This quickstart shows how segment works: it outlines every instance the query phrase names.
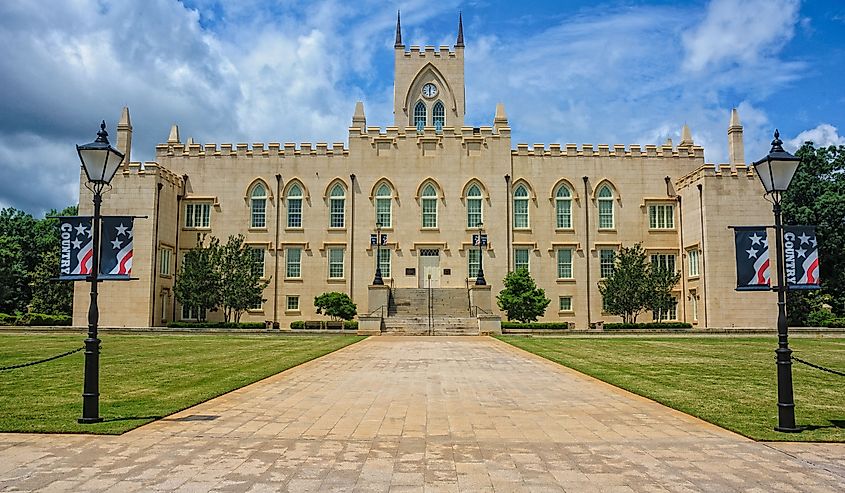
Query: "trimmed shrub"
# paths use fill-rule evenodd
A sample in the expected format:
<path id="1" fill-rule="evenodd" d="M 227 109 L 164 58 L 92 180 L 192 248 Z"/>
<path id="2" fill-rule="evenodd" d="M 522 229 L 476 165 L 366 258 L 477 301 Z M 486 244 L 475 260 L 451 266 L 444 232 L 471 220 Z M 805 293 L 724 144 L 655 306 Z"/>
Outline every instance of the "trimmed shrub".
<path id="1" fill-rule="evenodd" d="M 690 323 L 678 322 L 649 322 L 645 323 L 608 323 L 604 324 L 604 330 L 631 330 L 654 329 L 689 329 L 693 327 Z"/>
<path id="2" fill-rule="evenodd" d="M 267 327 L 264 322 L 244 322 L 240 323 L 230 322 L 197 322 L 175 321 L 173 322 L 169 322 L 167 326 L 171 328 L 210 328 L 251 329 L 263 329 Z"/>
<path id="3" fill-rule="evenodd" d="M 502 329 L 520 329 L 543 330 L 568 330 L 569 326 L 567 322 L 530 322 L 526 323 L 514 322 L 501 322 Z"/>
<path id="4" fill-rule="evenodd" d="M 0 313 L 0 326 L 12 326 L 17 325 L 18 316 L 13 315 L 2 313 Z"/>
<path id="5" fill-rule="evenodd" d="M 831 328 L 845 328 L 845 317 L 839 317 L 828 321 L 826 325 L 826 327 Z"/>
<path id="6" fill-rule="evenodd" d="M 305 322 L 301 320 L 296 320 L 298 321 L 292 321 L 290 324 L 290 328 L 294 330 L 300 330 L 305 328 Z"/>
<path id="7" fill-rule="evenodd" d="M 27 313 L 20 315 L 0 314 L 0 325 L 11 326 L 70 326 L 72 322 L 72 317 L 68 315 L 56 315 L 36 313 Z"/>
<path id="8" fill-rule="evenodd" d="M 358 328 L 358 321 L 345 321 L 344 324 L 343 329 L 346 330 L 357 330 Z"/>

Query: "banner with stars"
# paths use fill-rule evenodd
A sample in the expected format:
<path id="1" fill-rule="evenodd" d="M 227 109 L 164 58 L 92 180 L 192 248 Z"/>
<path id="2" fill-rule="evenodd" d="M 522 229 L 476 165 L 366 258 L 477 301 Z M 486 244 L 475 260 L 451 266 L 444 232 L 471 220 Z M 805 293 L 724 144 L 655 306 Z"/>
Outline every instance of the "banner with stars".
<path id="1" fill-rule="evenodd" d="M 737 276 L 737 291 L 750 290 L 770 290 L 770 264 L 769 247 L 766 228 L 762 227 L 735 227 L 736 262 Z"/>
<path id="2" fill-rule="evenodd" d="M 796 290 L 809 289 L 819 289 L 819 268 L 818 245 L 814 226 L 786 226 L 784 236 L 784 262 L 787 285 L 788 289 Z"/>
<path id="3" fill-rule="evenodd" d="M 73 217 L 62 217 L 58 218 L 60 222 L 59 226 L 60 236 L 60 280 L 84 280 L 91 274 L 93 255 L 93 248 L 92 217 L 77 216 Z"/>
<path id="4" fill-rule="evenodd" d="M 107 216 L 102 219 L 100 246 L 100 279 L 130 279 L 133 255 L 133 217 Z"/>

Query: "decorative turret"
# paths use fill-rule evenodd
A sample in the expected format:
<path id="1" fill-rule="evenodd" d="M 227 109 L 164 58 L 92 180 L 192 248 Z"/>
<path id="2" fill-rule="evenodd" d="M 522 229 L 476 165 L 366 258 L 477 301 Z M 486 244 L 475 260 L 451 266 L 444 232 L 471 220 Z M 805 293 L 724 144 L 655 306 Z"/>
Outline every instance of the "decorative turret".
<path id="1" fill-rule="evenodd" d="M 366 119 L 364 111 L 363 103 L 360 101 L 356 102 L 355 111 L 352 119 L 352 123 L 351 127 L 357 129 L 366 129 Z"/>
<path id="2" fill-rule="evenodd" d="M 400 11 L 397 11 L 397 18 L 396 31 L 394 48 L 405 48 L 402 41 L 401 30 L 401 26 Z"/>
<path id="3" fill-rule="evenodd" d="M 494 129 L 499 133 L 500 128 L 509 126 L 508 120 L 505 112 L 505 108 L 503 103 L 497 103 L 496 108 L 494 119 Z"/>
<path id="4" fill-rule="evenodd" d="M 681 140 L 679 144 L 680 147 L 693 147 L 694 143 L 689 126 L 685 123 L 682 128 L 681 136 Z"/>
<path id="5" fill-rule="evenodd" d="M 132 135 L 132 127 L 129 112 L 129 108 L 124 106 L 117 127 L 117 150 L 124 154 L 124 160 L 122 164 L 122 170 L 128 173 L 130 160 Z"/>
<path id="6" fill-rule="evenodd" d="M 459 25 L 457 39 L 456 44 L 456 48 L 465 48 L 464 39 L 462 21 L 462 14 L 463 13 L 459 12 Z"/>
<path id="7" fill-rule="evenodd" d="M 180 142 L 179 133 L 179 129 L 177 124 L 173 124 L 171 128 L 169 136 L 166 144 L 179 144 Z"/>
<path id="8" fill-rule="evenodd" d="M 729 158 L 729 162 L 732 167 L 745 164 L 744 157 L 743 126 L 741 125 L 737 109 L 733 107 L 728 130 Z"/>

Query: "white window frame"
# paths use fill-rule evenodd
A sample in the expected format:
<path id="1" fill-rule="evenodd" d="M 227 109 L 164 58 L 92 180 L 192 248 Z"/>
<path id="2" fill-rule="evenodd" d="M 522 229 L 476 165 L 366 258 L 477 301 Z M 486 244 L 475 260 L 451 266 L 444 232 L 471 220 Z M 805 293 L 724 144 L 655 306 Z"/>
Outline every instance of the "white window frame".
<path id="1" fill-rule="evenodd" d="M 427 122 L 427 108 L 425 104 L 421 99 L 414 105 L 413 121 L 413 125 L 418 132 L 422 132 Z"/>
<path id="2" fill-rule="evenodd" d="M 345 249 L 341 247 L 331 247 L 327 249 L 328 269 L 328 279 L 336 280 L 345 278 Z"/>
<path id="3" fill-rule="evenodd" d="M 381 226 L 383 228 L 392 228 L 392 190 L 386 183 L 382 183 L 377 190 L 375 198 L 375 206 L 376 224 Z"/>
<path id="4" fill-rule="evenodd" d="M 530 273 L 530 248 L 514 248 L 514 271 L 515 271 L 523 267 Z M 524 262 L 520 259 L 518 257 L 522 256 L 523 254 L 525 258 Z"/>
<path id="5" fill-rule="evenodd" d="M 302 279 L 302 247 L 289 247 L 285 249 L 285 277 L 288 279 Z M 295 256 L 292 252 L 296 252 Z"/>
<path id="6" fill-rule="evenodd" d="M 614 194 L 611 188 L 607 185 L 603 185 L 597 195 L 598 221 L 598 230 L 611 230 L 615 228 L 615 213 Z"/>
<path id="7" fill-rule="evenodd" d="M 341 229 L 345 228 L 345 208 L 346 190 L 339 182 L 331 188 L 329 199 L 329 229 Z"/>
<path id="8" fill-rule="evenodd" d="M 568 186 L 562 184 L 558 188 L 555 195 L 555 219 L 556 229 L 572 229 L 572 193 Z"/>
<path id="9" fill-rule="evenodd" d="M 423 229 L 433 229 L 438 228 L 438 198 L 437 189 L 433 184 L 427 183 L 423 188 L 421 195 L 421 223 Z"/>
<path id="10" fill-rule="evenodd" d="M 648 204 L 649 225 L 649 229 L 660 230 L 675 230 L 674 219 L 674 204 L 667 203 Z"/>
<path id="11" fill-rule="evenodd" d="M 528 188 L 520 183 L 514 191 L 513 202 L 513 219 L 514 229 L 530 229 L 530 212 L 529 214 L 530 195 Z"/>
<path id="12" fill-rule="evenodd" d="M 691 316 L 693 321 L 698 321 L 698 304 L 697 291 L 690 291 L 690 300 Z"/>
<path id="13" fill-rule="evenodd" d="M 173 254 L 173 250 L 168 247 L 160 246 L 160 268 L 159 275 L 165 277 L 169 277 L 172 275 L 171 268 L 171 261 Z"/>
<path id="14" fill-rule="evenodd" d="M 694 248 L 687 251 L 688 261 L 688 274 L 690 278 L 698 277 L 700 272 L 699 267 L 700 251 L 698 248 Z"/>
<path id="15" fill-rule="evenodd" d="M 615 267 L 616 251 L 615 249 L 604 248 L 599 250 L 600 272 L 600 279 L 605 279 L 613 273 Z"/>
<path id="16" fill-rule="evenodd" d="M 285 312 L 300 312 L 300 295 L 287 295 L 285 303 Z"/>
<path id="17" fill-rule="evenodd" d="M 559 296 L 559 300 L 558 311 L 561 312 L 569 313 L 574 311 L 572 307 L 572 296 Z M 564 307 L 564 300 L 566 300 L 568 306 Z"/>
<path id="18" fill-rule="evenodd" d="M 303 193 L 302 188 L 297 182 L 289 188 L 286 200 L 287 208 L 286 222 L 287 228 L 294 229 L 303 229 Z"/>
<path id="19" fill-rule="evenodd" d="M 478 248 L 471 248 L 467 250 L 467 275 L 468 279 L 477 279 L 479 270 L 481 266 L 480 257 L 481 257 L 481 253 Z"/>
<path id="20" fill-rule="evenodd" d="M 251 249 L 251 253 L 253 262 L 253 268 L 257 271 L 259 270 L 258 267 L 260 267 L 259 275 L 260 278 L 264 278 L 266 274 L 266 248 L 261 246 L 247 246 Z"/>
<path id="21" fill-rule="evenodd" d="M 379 265 L 381 272 L 383 278 L 391 278 L 392 269 L 392 265 L 391 248 L 382 248 L 377 251 Z"/>
<path id="22" fill-rule="evenodd" d="M 260 182 L 254 185 L 250 194 L 250 229 L 266 229 L 267 225 L 266 219 L 267 205 L 267 200 L 268 196 L 266 187 Z"/>
<path id="23" fill-rule="evenodd" d="M 675 303 L 672 307 L 665 311 L 661 310 L 653 313 L 653 321 L 662 322 L 677 321 L 677 313 L 678 299 L 673 295 L 672 297 Z"/>
<path id="24" fill-rule="evenodd" d="M 560 248 L 556 250 L 557 279 L 568 280 L 574 279 L 573 256 L 573 249 L 569 248 Z M 565 259 L 568 253 L 568 261 Z M 567 273 L 567 268 L 568 270 L 568 276 Z"/>
<path id="25" fill-rule="evenodd" d="M 438 100 L 432 107 L 432 124 L 437 132 L 441 132 L 445 124 L 445 106 L 442 101 Z"/>
<path id="26" fill-rule="evenodd" d="M 650 261 L 652 265 L 654 265 L 666 268 L 671 268 L 672 272 L 677 272 L 677 259 L 675 253 L 655 253 L 650 255 Z"/>
<path id="27" fill-rule="evenodd" d="M 212 205 L 211 202 L 190 201 L 186 201 L 185 208 L 185 214 L 184 229 L 210 229 L 210 213 Z"/>
<path id="28" fill-rule="evenodd" d="M 483 196 L 480 187 L 473 183 L 468 190 L 466 198 L 467 216 L 467 228 L 471 229 L 479 227 L 479 224 L 483 224 L 484 217 L 483 202 Z"/>

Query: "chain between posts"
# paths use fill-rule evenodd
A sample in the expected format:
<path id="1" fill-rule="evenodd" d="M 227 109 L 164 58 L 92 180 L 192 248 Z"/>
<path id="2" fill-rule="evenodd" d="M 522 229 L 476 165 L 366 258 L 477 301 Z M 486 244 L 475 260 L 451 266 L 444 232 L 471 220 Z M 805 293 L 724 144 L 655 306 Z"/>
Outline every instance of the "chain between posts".
<path id="1" fill-rule="evenodd" d="M 845 373 L 835 370 L 823 367 L 806 361 L 796 357 L 792 356 L 793 360 L 813 368 L 826 372 L 841 376 L 845 376 Z"/>
<path id="2" fill-rule="evenodd" d="M 31 362 L 10 366 L 0 368 L 0 371 L 4 371 L 9 370 L 31 366 L 47 362 L 67 356 L 83 350 L 86 348 L 83 345 L 82 347 L 48 358 Z"/>

